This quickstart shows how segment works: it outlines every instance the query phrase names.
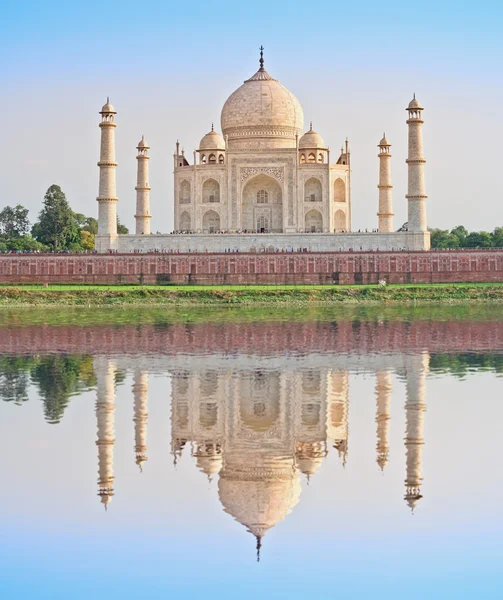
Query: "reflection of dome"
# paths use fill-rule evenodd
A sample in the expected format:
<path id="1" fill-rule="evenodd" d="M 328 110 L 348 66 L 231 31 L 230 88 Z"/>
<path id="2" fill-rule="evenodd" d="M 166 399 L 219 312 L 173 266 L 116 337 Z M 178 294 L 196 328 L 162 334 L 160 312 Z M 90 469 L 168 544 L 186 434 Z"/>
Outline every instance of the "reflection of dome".
<path id="1" fill-rule="evenodd" d="M 221 115 L 221 126 L 224 136 L 228 135 L 229 143 L 235 146 L 246 145 L 252 139 L 261 139 L 261 146 L 295 148 L 295 135 L 301 135 L 303 127 L 303 112 L 300 104 L 296 97 L 276 80 L 269 75 L 262 66 L 259 70 L 230 96 L 225 103 Z"/>
<path id="2" fill-rule="evenodd" d="M 219 480 L 219 497 L 225 511 L 250 531 L 255 536 L 262 537 L 266 532 L 289 514 L 299 501 L 301 489 L 298 475 L 292 469 L 256 469 L 252 468 L 241 469 L 237 472 L 227 470 L 222 473 Z"/>
<path id="3" fill-rule="evenodd" d="M 316 474 L 323 461 L 323 457 L 317 457 L 315 458 L 302 458 L 297 461 L 297 465 L 299 469 L 304 475 L 308 475 L 310 476 Z"/>
<path id="4" fill-rule="evenodd" d="M 321 135 L 316 132 L 312 130 L 312 124 L 311 129 L 303 135 L 300 139 L 299 144 L 299 148 L 303 149 L 326 149 L 325 143 Z"/>
<path id="5" fill-rule="evenodd" d="M 223 137 L 212 129 L 210 132 L 209 132 L 201 139 L 199 147 L 200 150 L 225 150 L 225 141 Z"/>
<path id="6" fill-rule="evenodd" d="M 326 449 L 320 442 L 297 442 L 296 460 L 297 468 L 304 474 L 308 476 L 315 475 L 322 463 L 324 458 L 327 454 Z"/>
<path id="7" fill-rule="evenodd" d="M 196 462 L 197 468 L 209 477 L 219 473 L 222 467 L 222 457 L 219 455 L 214 455 L 212 456 L 197 456 Z"/>

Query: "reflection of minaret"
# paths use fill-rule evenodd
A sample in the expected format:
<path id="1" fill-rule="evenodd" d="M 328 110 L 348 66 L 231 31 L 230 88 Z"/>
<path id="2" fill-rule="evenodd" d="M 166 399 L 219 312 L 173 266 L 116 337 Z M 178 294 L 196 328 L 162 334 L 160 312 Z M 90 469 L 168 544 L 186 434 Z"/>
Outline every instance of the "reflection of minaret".
<path id="1" fill-rule="evenodd" d="M 348 371 L 334 371 L 330 373 L 329 402 L 329 413 L 328 436 L 333 442 L 334 447 L 342 458 L 344 466 L 347 458 L 348 446 L 348 420 L 349 398 L 349 392 Z"/>
<path id="2" fill-rule="evenodd" d="M 429 366 L 429 354 L 424 354 L 407 357 L 406 382 L 407 399 L 405 407 L 406 411 L 406 435 L 405 439 L 406 455 L 406 462 L 405 499 L 412 511 L 416 506 L 421 496 L 422 472 L 422 447 L 424 443 L 423 433 L 424 427 L 424 414 L 426 407 L 424 396 L 425 392 L 425 381 Z"/>
<path id="3" fill-rule="evenodd" d="M 96 411 L 98 431 L 98 438 L 96 442 L 98 449 L 98 493 L 106 510 L 114 494 L 113 484 L 114 480 L 113 471 L 113 450 L 115 442 L 114 431 L 115 393 L 115 383 L 114 379 L 115 369 L 113 362 L 103 358 L 96 358 L 94 364 L 95 371 L 97 378 L 97 392 Z"/>
<path id="4" fill-rule="evenodd" d="M 389 445 L 388 440 L 390 417 L 390 400 L 392 387 L 391 382 L 391 374 L 387 371 L 378 371 L 376 374 L 376 412 L 377 434 L 377 462 L 382 471 L 388 460 Z"/>
<path id="5" fill-rule="evenodd" d="M 142 463 L 147 460 L 146 452 L 147 422 L 148 414 L 147 410 L 148 402 L 148 373 L 137 370 L 134 374 L 132 387 L 134 399 L 134 416 L 133 420 L 135 424 L 135 443 L 136 463 L 142 471 Z"/>

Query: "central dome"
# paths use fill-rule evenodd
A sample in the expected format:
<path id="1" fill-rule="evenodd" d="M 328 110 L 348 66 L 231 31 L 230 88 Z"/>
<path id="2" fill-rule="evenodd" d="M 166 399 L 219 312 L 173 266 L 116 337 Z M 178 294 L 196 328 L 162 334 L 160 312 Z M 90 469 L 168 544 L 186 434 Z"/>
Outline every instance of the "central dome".
<path id="1" fill-rule="evenodd" d="M 228 135 L 229 149 L 266 148 L 296 148 L 296 135 L 302 135 L 304 121 L 302 108 L 296 97 L 287 89 L 265 71 L 261 59 L 261 66 L 259 70 L 230 96 L 225 103 L 221 115 L 221 126 L 224 137 Z"/>

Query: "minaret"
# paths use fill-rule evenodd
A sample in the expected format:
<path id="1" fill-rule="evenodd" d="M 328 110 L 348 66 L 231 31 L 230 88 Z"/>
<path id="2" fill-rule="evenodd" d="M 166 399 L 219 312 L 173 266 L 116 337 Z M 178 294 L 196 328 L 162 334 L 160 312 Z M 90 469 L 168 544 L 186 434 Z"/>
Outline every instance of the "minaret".
<path id="1" fill-rule="evenodd" d="M 426 210 L 426 199 L 424 179 L 424 167 L 425 161 L 423 155 L 422 126 L 424 122 L 422 118 L 422 113 L 423 109 L 414 94 L 414 98 L 409 104 L 407 109 L 408 113 L 408 158 L 406 162 L 408 165 L 408 192 L 407 196 L 408 202 L 408 230 L 413 232 L 422 231 L 427 231 Z"/>
<path id="2" fill-rule="evenodd" d="M 149 195 L 150 189 L 148 182 L 149 177 L 148 170 L 148 164 L 149 158 L 148 153 L 149 147 L 143 136 L 137 147 L 138 152 L 137 159 L 138 163 L 137 172 L 136 201 L 136 235 L 146 234 L 150 234 L 150 221 L 151 217 L 150 210 L 150 199 Z"/>
<path id="3" fill-rule="evenodd" d="M 115 159 L 115 129 L 116 125 L 114 121 L 115 110 L 107 97 L 107 102 L 102 108 L 100 112 L 102 120 L 99 126 L 101 129 L 101 138 L 100 161 L 97 163 L 100 169 L 99 186 L 99 195 L 97 199 L 99 205 L 98 228 L 98 234 L 103 235 L 117 235 L 117 212 L 116 205 L 118 200 L 116 192 L 116 174 L 115 170 L 117 166 Z"/>
<path id="4" fill-rule="evenodd" d="M 376 374 L 376 412 L 377 434 L 377 462 L 382 471 L 388 462 L 389 445 L 388 438 L 389 434 L 390 414 L 390 403 L 392 386 L 391 383 L 391 375 L 389 371 L 378 371 Z"/>
<path id="5" fill-rule="evenodd" d="M 142 465 L 147 459 L 146 453 L 147 449 L 146 442 L 147 433 L 148 405 L 148 374 L 138 369 L 134 372 L 132 389 L 134 398 L 134 416 L 133 420 L 135 424 L 135 445 L 136 463 L 142 471 Z"/>
<path id="6" fill-rule="evenodd" d="M 406 460 L 405 501 L 413 511 L 421 497 L 422 473 L 422 448 L 424 444 L 423 432 L 424 428 L 424 413 L 426 409 L 425 398 L 425 381 L 429 366 L 429 355 L 424 354 L 408 356 L 406 364 L 406 435 L 405 440 Z"/>
<path id="7" fill-rule="evenodd" d="M 392 195 L 391 174 L 391 158 L 390 149 L 391 145 L 384 134 L 379 144 L 379 154 L 378 154 L 380 166 L 379 171 L 379 185 L 378 183 L 379 195 L 378 232 L 388 233 L 393 232 L 393 220 Z"/>
<path id="8" fill-rule="evenodd" d="M 115 371 L 114 364 L 106 358 L 97 358 L 94 363 L 94 367 L 97 378 L 97 390 L 96 411 L 98 431 L 98 437 L 96 443 L 98 447 L 98 493 L 106 510 L 114 494 L 113 455 L 115 440 L 114 423 L 115 401 Z"/>

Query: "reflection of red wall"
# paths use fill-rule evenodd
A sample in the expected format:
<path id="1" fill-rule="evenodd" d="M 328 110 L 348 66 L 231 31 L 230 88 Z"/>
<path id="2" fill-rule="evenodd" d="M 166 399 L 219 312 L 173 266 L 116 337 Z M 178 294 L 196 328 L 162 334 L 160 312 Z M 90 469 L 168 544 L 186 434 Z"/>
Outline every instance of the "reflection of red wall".
<path id="1" fill-rule="evenodd" d="M 160 281 L 203 283 L 327 283 L 374 283 L 384 278 L 393 283 L 413 282 L 450 282 L 503 281 L 503 249 L 484 250 L 412 252 L 284 253 L 260 254 L 174 254 L 58 255 L 14 255 L 0 256 L 0 283 L 45 282 L 90 282 L 106 283 L 137 282 L 154 283 Z"/>
<path id="2" fill-rule="evenodd" d="M 191 325 L 178 324 L 101 326 L 52 326 L 38 325 L 0 328 L 0 353 L 29 354 L 55 352 L 134 355 L 141 354 L 157 354 L 176 355 L 181 353 L 200 354 L 212 353 L 237 354 L 310 353 L 315 352 L 356 353 L 415 352 L 425 350 L 432 352 L 465 352 L 503 349 L 503 321 L 495 322 L 431 321 L 399 322 L 346 321 L 291 323 L 211 323 Z"/>

